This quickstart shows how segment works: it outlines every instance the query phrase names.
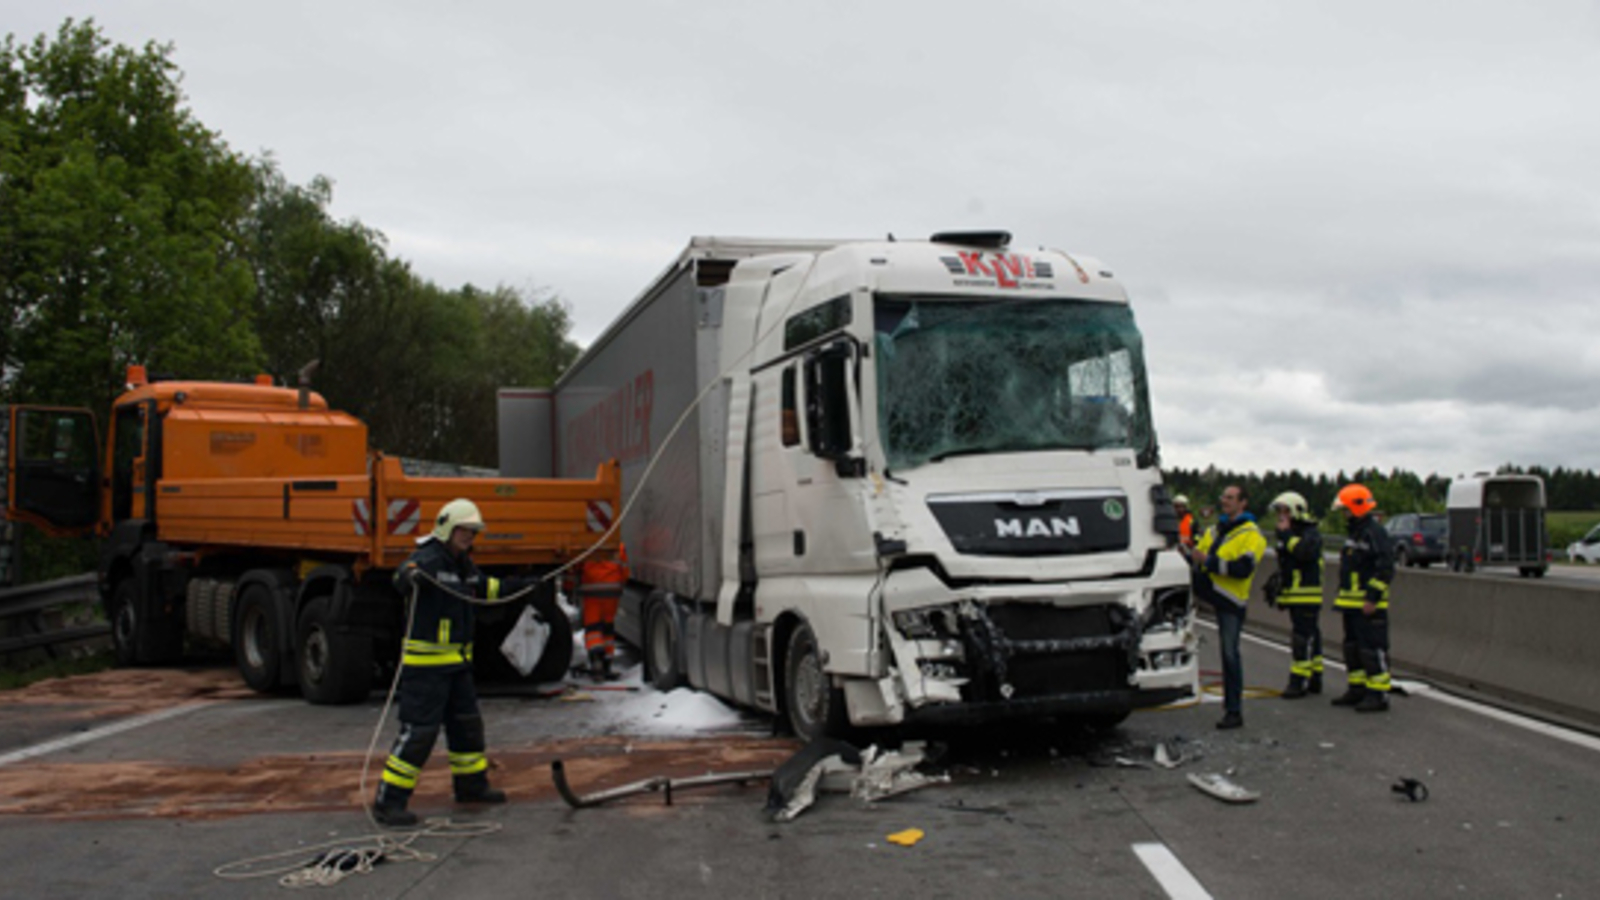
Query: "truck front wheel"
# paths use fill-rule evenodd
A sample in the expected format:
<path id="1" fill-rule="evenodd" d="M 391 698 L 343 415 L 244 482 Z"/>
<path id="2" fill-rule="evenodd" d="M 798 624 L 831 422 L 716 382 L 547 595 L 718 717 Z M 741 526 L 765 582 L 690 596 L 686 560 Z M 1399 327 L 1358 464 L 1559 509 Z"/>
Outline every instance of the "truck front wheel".
<path id="1" fill-rule="evenodd" d="M 274 692 L 281 684 L 281 658 L 285 637 L 279 623 L 277 606 L 270 590 L 262 584 L 252 584 L 246 588 L 239 600 L 231 639 L 235 652 L 237 668 L 246 682 L 252 689 L 262 692 Z"/>
<path id="2" fill-rule="evenodd" d="M 349 704 L 363 701 L 370 692 L 373 662 L 372 641 L 366 634 L 346 632 L 333 618 L 331 597 L 324 596 L 312 600 L 301 613 L 298 626 L 299 678 L 304 697 L 313 704 Z"/>
<path id="3" fill-rule="evenodd" d="M 109 615 L 116 661 L 119 665 L 161 664 L 177 660 L 182 656 L 183 642 L 182 616 L 173 621 L 152 621 L 147 604 L 142 603 L 137 580 L 130 575 L 119 581 L 113 590 Z"/>
<path id="4" fill-rule="evenodd" d="M 791 728 L 797 737 L 808 742 L 824 735 L 842 736 L 848 727 L 843 690 L 832 686 L 830 678 L 825 671 L 814 634 L 809 624 L 801 624 L 791 634 L 787 647 L 785 670 L 785 705 Z"/>

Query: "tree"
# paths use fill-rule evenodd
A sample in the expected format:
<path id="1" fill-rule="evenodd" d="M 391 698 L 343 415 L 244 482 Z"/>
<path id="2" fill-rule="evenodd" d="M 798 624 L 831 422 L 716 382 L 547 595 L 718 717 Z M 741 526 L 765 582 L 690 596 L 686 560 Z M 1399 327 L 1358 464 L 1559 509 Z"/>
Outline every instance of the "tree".
<path id="1" fill-rule="evenodd" d="M 170 45 L 149 44 L 139 51 L 111 44 L 91 21 L 78 24 L 69 18 L 52 41 L 41 35 L 24 47 L 9 35 L 0 48 L 0 351 L 3 355 L 5 392 L 12 400 L 89 406 L 103 412 L 122 384 L 125 365 L 134 362 L 192 377 L 227 378 L 245 375 L 255 368 L 260 351 L 248 312 L 254 290 L 239 231 L 254 190 L 250 167 L 185 109 Z"/>

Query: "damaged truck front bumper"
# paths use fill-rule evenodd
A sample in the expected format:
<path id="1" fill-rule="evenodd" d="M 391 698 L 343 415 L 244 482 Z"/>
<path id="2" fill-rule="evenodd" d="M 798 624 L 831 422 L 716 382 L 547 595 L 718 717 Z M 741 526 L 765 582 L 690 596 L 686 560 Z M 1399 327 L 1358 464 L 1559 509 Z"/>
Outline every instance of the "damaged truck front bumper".
<path id="1" fill-rule="evenodd" d="M 999 585 L 967 589 L 959 599 L 948 599 L 950 591 L 936 581 L 918 585 L 917 573 L 894 573 L 911 576 L 885 595 L 890 663 L 883 679 L 845 684 L 853 721 L 859 724 L 892 724 L 900 722 L 977 722 L 1002 718 L 1076 715 L 1114 718 L 1135 709 L 1167 704 L 1193 696 L 1199 680 L 1192 600 L 1185 584 L 1131 586 L 1127 581 L 1076 582 L 1070 585 Z"/>

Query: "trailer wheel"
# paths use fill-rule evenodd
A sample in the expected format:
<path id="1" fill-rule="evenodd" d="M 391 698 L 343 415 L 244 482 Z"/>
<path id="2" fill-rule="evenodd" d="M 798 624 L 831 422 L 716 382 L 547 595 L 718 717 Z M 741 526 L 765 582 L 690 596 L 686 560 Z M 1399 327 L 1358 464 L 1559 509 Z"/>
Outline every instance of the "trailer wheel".
<path id="1" fill-rule="evenodd" d="M 644 635 L 644 650 L 646 677 L 658 691 L 670 691 L 685 684 L 685 674 L 679 664 L 679 638 L 677 626 L 667 601 L 658 600 L 649 604 Z"/>
<path id="2" fill-rule="evenodd" d="M 842 689 L 833 687 L 824 669 L 814 633 L 809 624 L 802 623 L 791 634 L 785 659 L 784 699 L 790 726 L 796 737 L 807 742 L 826 735 L 838 737 L 848 730 L 848 722 Z"/>
<path id="3" fill-rule="evenodd" d="M 271 591 L 264 585 L 252 584 L 243 591 L 239 599 L 231 642 L 235 651 L 236 665 L 245 682 L 255 691 L 272 692 L 282 685 L 281 662 L 285 636 L 281 634 L 277 606 Z"/>
<path id="4" fill-rule="evenodd" d="M 332 597 L 323 596 L 312 600 L 301 613 L 298 625 L 299 679 L 304 697 L 313 704 L 349 704 L 363 701 L 370 691 L 373 662 L 372 640 L 366 635 L 346 633 L 332 617 Z"/>

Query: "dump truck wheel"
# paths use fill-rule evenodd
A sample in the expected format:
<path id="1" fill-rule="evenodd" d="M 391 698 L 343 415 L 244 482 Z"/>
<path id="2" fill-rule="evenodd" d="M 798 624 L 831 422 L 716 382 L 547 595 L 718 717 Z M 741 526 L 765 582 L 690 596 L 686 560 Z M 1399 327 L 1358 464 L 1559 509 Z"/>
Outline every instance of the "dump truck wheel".
<path id="1" fill-rule="evenodd" d="M 370 692 L 373 662 L 372 642 L 366 635 L 344 633 L 333 619 L 331 598 L 324 596 L 312 600 L 301 613 L 298 627 L 299 679 L 304 697 L 313 704 L 349 704 L 363 701 Z"/>
<path id="2" fill-rule="evenodd" d="M 120 581 L 113 590 L 110 616 L 115 657 L 118 664 L 124 666 L 168 663 L 181 658 L 183 647 L 183 617 L 167 622 L 149 620 L 147 606 L 141 603 L 137 581 L 131 576 Z"/>
<path id="3" fill-rule="evenodd" d="M 785 661 L 785 677 L 784 689 L 786 712 L 794 735 L 807 742 L 826 735 L 842 736 L 848 727 L 843 691 L 833 686 L 824 669 L 815 637 L 809 624 L 801 624 L 791 634 Z"/>
<path id="4" fill-rule="evenodd" d="M 130 576 L 119 582 L 112 592 L 110 616 L 112 627 L 112 634 L 116 663 L 120 666 L 132 666 L 140 661 L 137 646 L 140 626 L 137 605 L 137 585 Z"/>
<path id="5" fill-rule="evenodd" d="M 231 640 L 235 653 L 237 667 L 244 680 L 252 689 L 262 692 L 274 692 L 281 684 L 281 656 L 285 637 L 279 624 L 278 611 L 271 592 L 264 585 L 254 584 L 247 587 L 239 599 Z"/>
<path id="6" fill-rule="evenodd" d="M 644 638 L 644 649 L 646 676 L 657 690 L 670 691 L 685 684 L 685 675 L 679 664 L 679 639 L 678 630 L 671 610 L 665 601 L 659 600 L 650 604 L 646 617 L 646 626 Z"/>

